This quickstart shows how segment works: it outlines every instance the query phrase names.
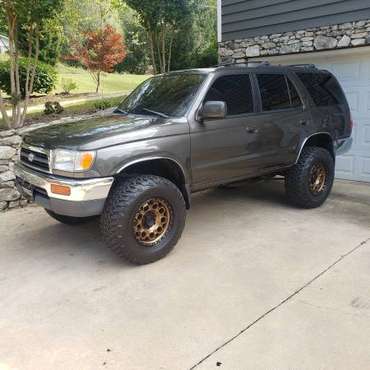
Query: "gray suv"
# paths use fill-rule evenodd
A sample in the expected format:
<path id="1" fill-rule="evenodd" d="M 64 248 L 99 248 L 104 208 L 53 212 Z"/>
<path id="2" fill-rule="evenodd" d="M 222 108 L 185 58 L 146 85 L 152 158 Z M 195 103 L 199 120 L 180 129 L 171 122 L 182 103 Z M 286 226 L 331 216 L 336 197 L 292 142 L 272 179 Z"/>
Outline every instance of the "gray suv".
<path id="1" fill-rule="evenodd" d="M 242 65 L 180 71 L 153 77 L 146 81 L 127 97 L 112 115 L 38 129 L 25 136 L 16 170 L 17 184 L 23 194 L 45 208 L 50 216 L 66 224 L 79 224 L 99 215 L 103 236 L 108 246 L 120 256 L 135 264 L 147 264 L 160 259 L 171 251 L 181 236 L 185 223 L 186 211 L 191 205 L 191 193 L 252 178 L 280 175 L 285 177 L 286 193 L 291 203 L 302 208 L 320 207 L 327 198 L 333 185 L 336 155 L 349 149 L 351 142 L 352 123 L 349 109 L 344 93 L 333 75 L 312 65 L 275 66 L 262 62 Z"/>

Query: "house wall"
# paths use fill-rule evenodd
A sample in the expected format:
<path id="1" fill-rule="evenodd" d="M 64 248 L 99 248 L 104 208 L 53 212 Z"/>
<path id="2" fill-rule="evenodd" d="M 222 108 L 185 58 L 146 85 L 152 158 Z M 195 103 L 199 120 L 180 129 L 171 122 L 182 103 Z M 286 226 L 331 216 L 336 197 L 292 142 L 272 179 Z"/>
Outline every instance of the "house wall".
<path id="1" fill-rule="evenodd" d="M 0 53 L 4 53 L 8 51 L 8 39 L 1 36 L 0 37 Z"/>
<path id="2" fill-rule="evenodd" d="M 221 0 L 222 26 L 222 41 L 227 41 L 286 32 L 331 25 L 336 25 L 348 22 L 352 22 L 364 19 L 370 19 L 370 1 L 366 0 Z"/>
<path id="3" fill-rule="evenodd" d="M 229 41 L 224 41 L 219 44 L 219 51 L 221 62 L 233 62 L 242 63 L 251 57 L 269 56 L 326 50 L 352 48 L 361 46 L 370 45 L 370 16 L 368 20 L 352 22 L 302 29 L 295 31 L 282 32 L 251 37 Z"/>

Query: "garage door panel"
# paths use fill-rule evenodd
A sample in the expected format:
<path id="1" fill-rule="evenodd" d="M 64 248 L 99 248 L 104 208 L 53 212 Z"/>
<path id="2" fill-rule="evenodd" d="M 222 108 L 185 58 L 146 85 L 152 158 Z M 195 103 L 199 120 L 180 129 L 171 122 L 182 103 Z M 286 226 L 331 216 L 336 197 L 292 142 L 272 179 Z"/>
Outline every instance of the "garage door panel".
<path id="1" fill-rule="evenodd" d="M 355 126 L 353 132 L 353 146 L 350 152 L 344 156 L 338 157 L 336 174 L 338 178 L 370 182 L 370 52 L 369 55 L 360 57 L 342 58 L 338 54 L 338 60 L 328 64 L 321 64 L 320 67 L 327 69 L 335 75 L 341 84 L 346 95 L 351 111 Z"/>
<path id="2" fill-rule="evenodd" d="M 359 162 L 360 162 L 360 166 L 361 176 L 365 176 L 366 177 L 370 176 L 370 157 L 365 157 L 361 158 L 361 156 Z"/>
<path id="3" fill-rule="evenodd" d="M 346 155 L 337 158 L 336 167 L 336 171 L 337 177 L 341 176 L 347 178 L 351 178 L 352 175 L 355 171 L 356 158 L 354 156 L 350 155 Z"/>
<path id="4" fill-rule="evenodd" d="M 343 63 L 339 64 L 332 64 L 328 66 L 332 72 L 336 75 L 338 79 L 340 79 L 344 82 L 348 81 L 352 81 L 355 79 L 360 79 L 361 73 L 361 63 Z"/>
<path id="5" fill-rule="evenodd" d="M 348 102 L 352 112 L 359 113 L 360 111 L 360 93 L 355 91 L 352 91 L 344 89 Z"/>

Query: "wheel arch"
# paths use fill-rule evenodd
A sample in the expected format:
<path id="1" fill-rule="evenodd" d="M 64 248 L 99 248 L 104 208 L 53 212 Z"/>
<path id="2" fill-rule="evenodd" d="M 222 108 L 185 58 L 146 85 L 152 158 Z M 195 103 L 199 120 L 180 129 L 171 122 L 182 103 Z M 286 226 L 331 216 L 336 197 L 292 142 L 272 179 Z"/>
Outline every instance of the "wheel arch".
<path id="1" fill-rule="evenodd" d="M 160 176 L 165 178 L 174 183 L 180 190 L 184 197 L 187 209 L 189 209 L 191 204 L 190 193 L 187 175 L 185 169 L 178 161 L 168 157 L 151 157 L 149 158 L 143 158 L 125 164 L 116 173 L 115 177 L 122 177 L 135 174 L 142 174 Z"/>
<path id="2" fill-rule="evenodd" d="M 302 151 L 305 147 L 312 146 L 320 147 L 328 150 L 332 156 L 335 161 L 336 157 L 334 145 L 334 140 L 330 133 L 325 132 L 321 132 L 319 133 L 315 133 L 305 138 L 302 143 L 300 147 L 296 161 L 296 163 L 297 163 L 301 155 Z"/>

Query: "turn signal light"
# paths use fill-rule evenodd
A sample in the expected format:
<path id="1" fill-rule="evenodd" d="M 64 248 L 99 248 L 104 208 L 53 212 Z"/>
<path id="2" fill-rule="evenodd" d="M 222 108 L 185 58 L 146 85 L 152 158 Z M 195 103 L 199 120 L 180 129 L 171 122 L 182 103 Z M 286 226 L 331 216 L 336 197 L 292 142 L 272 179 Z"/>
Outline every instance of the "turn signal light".
<path id="1" fill-rule="evenodd" d="M 92 152 L 84 152 L 86 153 L 82 153 L 80 157 L 80 168 L 83 170 L 87 170 L 91 168 L 94 161 L 94 156 Z"/>
<path id="2" fill-rule="evenodd" d="M 66 196 L 70 196 L 71 194 L 71 188 L 67 186 L 56 184 L 51 184 L 51 192 L 54 194 Z"/>

